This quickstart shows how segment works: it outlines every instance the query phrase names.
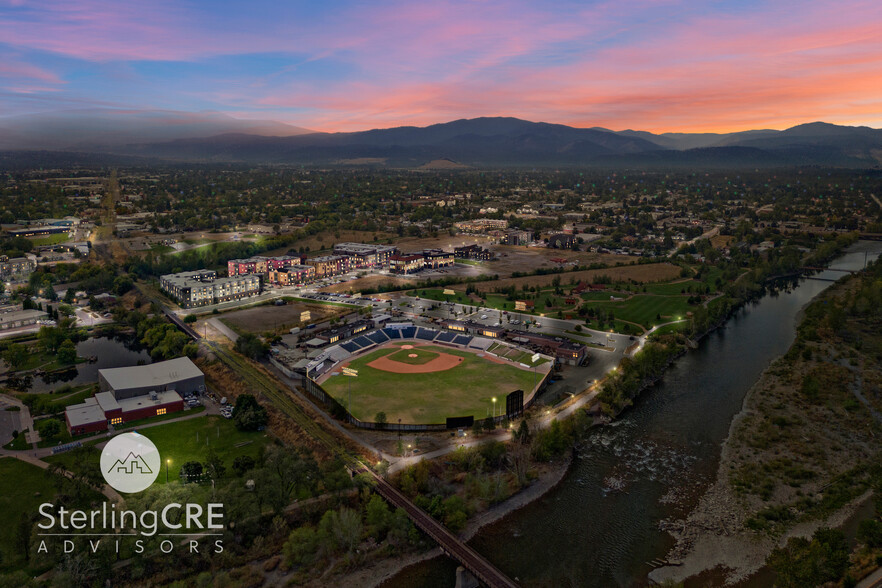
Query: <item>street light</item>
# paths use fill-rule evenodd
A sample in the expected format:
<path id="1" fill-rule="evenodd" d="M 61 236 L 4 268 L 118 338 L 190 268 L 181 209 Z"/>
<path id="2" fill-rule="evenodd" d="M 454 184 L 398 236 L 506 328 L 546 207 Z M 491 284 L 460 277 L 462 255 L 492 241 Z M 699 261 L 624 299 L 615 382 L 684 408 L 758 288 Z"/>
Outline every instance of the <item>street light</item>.
<path id="1" fill-rule="evenodd" d="M 166 481 L 168 484 L 169 478 L 169 468 L 171 460 L 172 459 L 167 459 L 166 462 L 167 467 L 166 470 Z"/>
<path id="2" fill-rule="evenodd" d="M 495 404 L 497 400 L 496 397 L 494 397 L 492 398 L 493 406 L 493 416 L 495 419 Z"/>

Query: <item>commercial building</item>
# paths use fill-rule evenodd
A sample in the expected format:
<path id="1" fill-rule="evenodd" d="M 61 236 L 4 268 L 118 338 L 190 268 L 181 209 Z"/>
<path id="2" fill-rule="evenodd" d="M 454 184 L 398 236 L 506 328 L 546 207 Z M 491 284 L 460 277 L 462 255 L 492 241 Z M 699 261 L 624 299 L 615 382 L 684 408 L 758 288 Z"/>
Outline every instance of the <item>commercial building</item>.
<path id="1" fill-rule="evenodd" d="M 119 368 L 102 369 L 98 371 L 98 380 L 100 392 L 112 391 L 117 399 L 128 398 L 144 394 L 150 391 L 160 391 L 175 390 L 183 394 L 194 393 L 204 389 L 204 374 L 187 356 L 175 359 L 144 365 Z"/>
<path id="2" fill-rule="evenodd" d="M 315 279 L 315 267 L 310 265 L 293 265 L 288 267 L 284 267 L 277 269 L 272 269 L 268 271 L 268 283 L 285 286 L 296 285 L 300 285 L 311 282 Z"/>
<path id="3" fill-rule="evenodd" d="M 342 256 L 346 256 L 350 258 L 350 269 L 373 268 L 388 267 L 390 258 L 399 252 L 398 248 L 393 246 L 346 242 L 335 244 L 333 251 L 334 255 Z"/>
<path id="4" fill-rule="evenodd" d="M 300 264 L 300 257 L 285 256 L 275 257 L 265 257 L 257 256 L 246 259 L 236 259 L 228 261 L 228 275 L 231 276 L 252 274 L 256 273 L 265 274 L 271 271 Z"/>
<path id="5" fill-rule="evenodd" d="M 259 294 L 261 289 L 261 278 L 259 274 L 238 275 L 220 279 L 213 270 L 198 270 L 164 275 L 160 277 L 161 288 L 176 299 L 182 308 L 188 308 L 209 305 L 233 300 L 237 300 Z"/>
<path id="6" fill-rule="evenodd" d="M 67 407 L 65 417 L 69 433 L 76 435 L 104 431 L 111 426 L 184 410 L 182 394 L 204 392 L 204 375 L 187 357 L 147 365 L 99 370 L 99 392 L 82 403 Z"/>
<path id="7" fill-rule="evenodd" d="M 0 331 L 27 326 L 34 325 L 40 320 L 47 318 L 47 313 L 42 311 L 33 309 L 23 310 L 18 309 L 8 312 L 4 312 L 0 313 Z"/>
<path id="8" fill-rule="evenodd" d="M 588 358 L 588 350 L 587 346 L 564 338 L 538 333 L 522 331 L 511 331 L 506 334 L 513 342 L 521 344 L 530 344 L 553 353 L 559 362 L 571 365 L 580 365 Z"/>
<path id="9" fill-rule="evenodd" d="M 67 233 L 70 231 L 70 227 L 66 226 L 53 226 L 37 226 L 10 230 L 6 232 L 13 237 L 38 237 L 56 234 Z"/>
<path id="10" fill-rule="evenodd" d="M 305 260 L 305 265 L 309 265 L 315 267 L 315 278 L 320 279 L 326 277 L 338 275 L 345 273 L 350 269 L 348 256 L 332 255 L 313 258 Z"/>
<path id="11" fill-rule="evenodd" d="M 510 230 L 505 233 L 502 238 L 502 242 L 507 245 L 527 246 L 532 240 L 532 234 L 530 231 L 522 230 Z"/>
<path id="12" fill-rule="evenodd" d="M 445 251 L 438 249 L 429 249 L 423 251 L 424 264 L 423 267 L 427 269 L 437 269 L 443 267 L 448 267 L 454 265 L 454 253 Z"/>
<path id="13" fill-rule="evenodd" d="M 476 219 L 458 222 L 454 224 L 455 228 L 468 232 L 482 232 L 491 229 L 506 229 L 508 226 L 508 220 L 504 219 L 500 219 L 480 218 L 481 219 Z"/>
<path id="14" fill-rule="evenodd" d="M 390 258 L 390 271 L 394 273 L 403 274 L 408 274 L 415 273 L 423 269 L 425 260 L 422 254 L 413 253 L 409 254 L 403 254 L 395 255 Z"/>
<path id="15" fill-rule="evenodd" d="M 491 326 L 471 321 L 448 320 L 442 322 L 442 326 L 452 331 L 490 338 L 501 338 L 505 333 L 505 329 L 502 327 Z"/>
<path id="16" fill-rule="evenodd" d="M 37 262 L 36 257 L 27 257 L 9 258 L 5 255 L 0 257 L 0 278 L 4 279 L 15 276 L 20 276 L 25 277 L 30 275 L 37 267 Z"/>
<path id="17" fill-rule="evenodd" d="M 462 259 L 470 259 L 484 261 L 493 259 L 493 253 L 487 249 L 481 247 L 476 244 L 454 248 L 454 257 Z"/>

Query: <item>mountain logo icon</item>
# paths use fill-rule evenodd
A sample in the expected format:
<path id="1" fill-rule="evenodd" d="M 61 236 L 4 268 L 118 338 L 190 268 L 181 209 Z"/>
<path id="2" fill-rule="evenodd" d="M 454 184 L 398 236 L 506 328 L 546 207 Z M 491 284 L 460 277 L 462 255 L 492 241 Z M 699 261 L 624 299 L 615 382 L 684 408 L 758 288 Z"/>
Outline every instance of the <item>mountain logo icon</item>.
<path id="1" fill-rule="evenodd" d="M 161 467 L 161 461 L 159 452 L 155 445 L 146 436 L 133 432 L 118 435 L 110 440 L 102 450 L 100 461 L 102 474 L 109 485 L 120 492 L 129 493 L 140 492 L 147 488 L 155 481 Z"/>
<path id="2" fill-rule="evenodd" d="M 111 467 L 111 471 L 116 473 L 139 474 L 152 474 L 153 472 L 142 456 L 129 453 L 125 459 L 116 461 Z"/>

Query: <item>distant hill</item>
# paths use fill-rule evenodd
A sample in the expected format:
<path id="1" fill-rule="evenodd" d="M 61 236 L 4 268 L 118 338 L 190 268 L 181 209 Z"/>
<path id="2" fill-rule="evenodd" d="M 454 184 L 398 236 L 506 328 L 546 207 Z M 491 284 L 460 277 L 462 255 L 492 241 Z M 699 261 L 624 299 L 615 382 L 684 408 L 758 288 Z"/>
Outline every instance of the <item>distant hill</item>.
<path id="1" fill-rule="evenodd" d="M 322 166 L 385 166 L 395 168 L 447 169 L 451 168 L 593 166 L 677 168 L 690 167 L 736 168 L 805 165 L 867 168 L 879 167 L 882 157 L 882 130 L 816 122 L 781 131 L 764 129 L 724 134 L 653 133 L 632 130 L 616 131 L 600 128 L 581 128 L 502 117 L 464 119 L 422 127 L 403 127 L 347 133 L 317 133 L 271 121 L 245 121 L 214 113 L 198 114 L 161 112 L 80 111 L 76 116 L 62 113 L 50 116 L 0 119 L 0 149 L 53 143 L 44 150 L 98 153 L 143 161 L 292 164 Z"/>
<path id="2" fill-rule="evenodd" d="M 34 149 L 88 151 L 106 151 L 125 144 L 159 142 L 185 138 L 208 137 L 226 133 L 238 133 L 262 136 L 288 136 L 312 132 L 305 129 L 271 121 L 237 119 L 224 114 L 211 112 L 195 113 L 172 111 L 143 111 L 104 109 L 84 109 L 0 118 L 0 149 Z"/>

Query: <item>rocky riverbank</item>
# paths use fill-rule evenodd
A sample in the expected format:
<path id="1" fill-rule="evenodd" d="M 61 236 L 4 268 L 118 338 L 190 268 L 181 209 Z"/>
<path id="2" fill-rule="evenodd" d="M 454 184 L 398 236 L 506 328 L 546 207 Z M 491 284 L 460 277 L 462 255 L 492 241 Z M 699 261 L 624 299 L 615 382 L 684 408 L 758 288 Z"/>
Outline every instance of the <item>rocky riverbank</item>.
<path id="1" fill-rule="evenodd" d="M 877 393 L 882 372 L 874 356 L 864 353 L 882 343 L 882 337 L 861 314 L 854 302 L 865 296 L 861 279 L 837 284 L 799 314 L 798 336 L 788 352 L 769 366 L 746 395 L 740 412 L 733 420 L 723 446 L 715 481 L 685 520 L 663 522 L 662 528 L 678 540 L 666 560 L 681 564 L 657 569 L 650 574 L 651 581 L 680 581 L 714 569 L 729 585 L 741 581 L 762 569 L 770 552 L 793 536 L 809 537 L 818 527 L 840 527 L 872 494 L 873 464 L 878 464 L 879 397 Z M 873 382 L 863 394 L 861 382 Z"/>

